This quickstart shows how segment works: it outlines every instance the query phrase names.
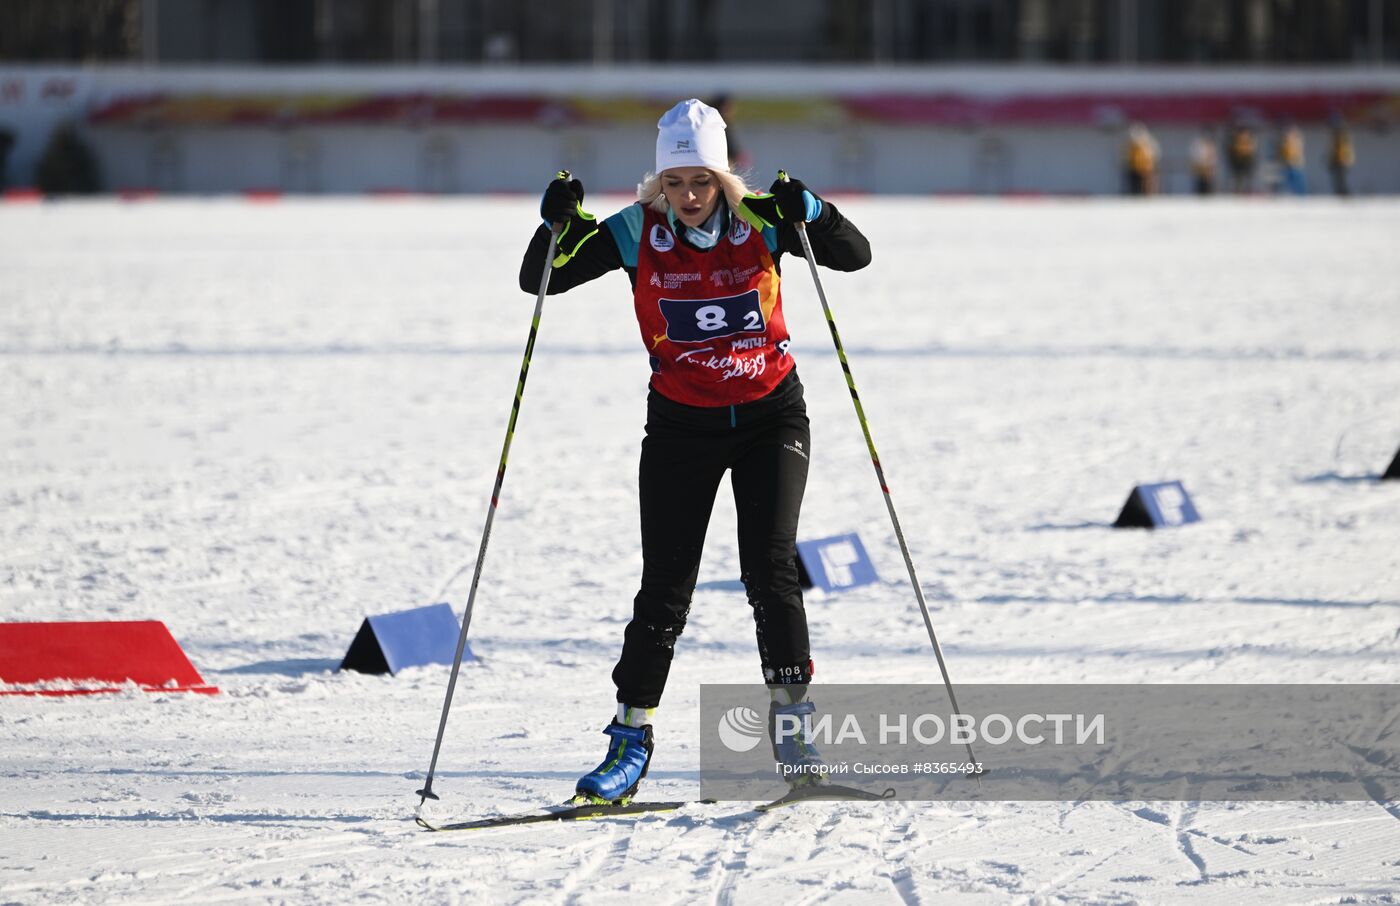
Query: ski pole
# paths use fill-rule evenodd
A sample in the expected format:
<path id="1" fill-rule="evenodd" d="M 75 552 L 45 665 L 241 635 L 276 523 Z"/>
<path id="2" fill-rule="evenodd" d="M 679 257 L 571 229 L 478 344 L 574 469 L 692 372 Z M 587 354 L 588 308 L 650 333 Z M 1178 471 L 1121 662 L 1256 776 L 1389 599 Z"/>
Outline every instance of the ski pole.
<path id="1" fill-rule="evenodd" d="M 529 334 L 524 355 L 486 518 L 457 646 L 443 705 L 431 760 L 424 787 L 415 793 L 422 797 L 418 807 L 420 811 L 427 799 L 440 799 L 431 789 L 468 634 L 476 595 L 486 552 L 504 478 L 508 456 L 516 425 L 531 358 L 539 328 L 543 305 L 552 271 L 560 225 L 553 224 Z M 556 178 L 567 181 L 571 174 L 566 170 L 560 170 Z"/>
<path id="2" fill-rule="evenodd" d="M 930 614 L 893 502 L 862 406 L 840 336 L 819 275 L 812 246 L 804 222 L 798 220 L 795 225 L 845 378 L 894 530 L 945 686 L 955 714 L 960 714 L 952 681 L 932 623 Z M 969 758 L 975 767 L 977 760 L 970 743 L 966 743 Z M 784 182 L 790 181 L 785 171 L 779 171 L 779 179 Z"/>

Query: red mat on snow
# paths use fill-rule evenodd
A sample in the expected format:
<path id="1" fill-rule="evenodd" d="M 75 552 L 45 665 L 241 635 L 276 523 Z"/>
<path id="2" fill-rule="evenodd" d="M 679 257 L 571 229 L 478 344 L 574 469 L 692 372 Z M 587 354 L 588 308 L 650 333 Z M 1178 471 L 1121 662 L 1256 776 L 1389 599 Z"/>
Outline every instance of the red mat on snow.
<path id="1" fill-rule="evenodd" d="M 161 621 L 0 623 L 0 683 L 15 686 L 59 683 L 58 687 L 7 689 L 0 688 L 0 695 L 69 695 L 124 691 L 132 682 L 145 691 L 217 693 L 219 689 L 206 683 Z"/>

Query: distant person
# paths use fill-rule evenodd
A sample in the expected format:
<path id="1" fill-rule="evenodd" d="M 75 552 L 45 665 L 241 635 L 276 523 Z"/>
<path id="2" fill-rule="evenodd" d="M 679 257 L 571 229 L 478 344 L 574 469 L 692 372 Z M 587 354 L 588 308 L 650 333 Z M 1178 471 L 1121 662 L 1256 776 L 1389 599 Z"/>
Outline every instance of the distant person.
<path id="1" fill-rule="evenodd" d="M 1208 196 L 1216 193 L 1218 178 L 1218 160 L 1215 136 L 1210 128 L 1204 126 L 1192 140 L 1189 150 L 1190 163 L 1192 172 L 1194 193 L 1199 196 Z"/>
<path id="2" fill-rule="evenodd" d="M 729 94 L 722 94 L 717 96 L 711 106 L 718 111 L 727 125 L 728 149 L 728 158 L 731 172 L 740 172 L 748 170 L 752 165 L 752 158 L 740 145 L 736 139 L 733 126 L 737 104 Z"/>
<path id="3" fill-rule="evenodd" d="M 0 192 L 4 191 L 9 187 L 8 176 L 8 161 L 10 153 L 16 142 L 15 134 L 10 128 L 0 125 Z"/>
<path id="4" fill-rule="evenodd" d="M 1344 121 L 1339 118 L 1334 118 L 1331 131 L 1328 164 L 1334 193 L 1338 196 L 1345 197 L 1350 195 L 1349 172 L 1355 161 L 1355 151 L 1349 131 Z"/>
<path id="5" fill-rule="evenodd" d="M 1124 150 L 1123 164 L 1126 194 L 1133 196 L 1145 196 L 1155 194 L 1157 189 L 1157 171 L 1160 149 L 1156 141 L 1144 124 L 1135 122 L 1129 128 Z"/>
<path id="6" fill-rule="evenodd" d="M 1304 141 L 1301 131 L 1296 124 L 1289 123 L 1284 128 L 1279 138 L 1278 161 L 1281 173 L 1281 188 L 1291 194 L 1300 196 L 1306 194 Z"/>
<path id="7" fill-rule="evenodd" d="M 1252 130 L 1245 123 L 1236 123 L 1230 130 L 1227 141 L 1227 158 L 1231 181 L 1230 190 L 1236 194 L 1252 194 L 1254 175 L 1257 162 L 1257 144 Z"/>
<path id="8" fill-rule="evenodd" d="M 35 174 L 35 185 L 46 196 L 95 194 L 101 191 L 101 180 L 98 159 L 90 146 L 73 124 L 62 124 L 54 129 L 37 163 Z"/>

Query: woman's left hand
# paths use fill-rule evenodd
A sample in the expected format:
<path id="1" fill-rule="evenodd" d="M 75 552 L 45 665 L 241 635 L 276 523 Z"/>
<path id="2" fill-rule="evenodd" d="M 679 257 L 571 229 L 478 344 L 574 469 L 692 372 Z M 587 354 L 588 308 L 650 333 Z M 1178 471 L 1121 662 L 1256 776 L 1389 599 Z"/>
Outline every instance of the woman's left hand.
<path id="1" fill-rule="evenodd" d="M 780 176 L 772 185 L 769 190 L 777 202 L 779 216 L 785 222 L 792 223 L 801 222 L 812 222 L 820 216 L 822 208 L 822 201 L 806 187 L 804 183 L 799 179 L 789 177 L 785 179 Z"/>

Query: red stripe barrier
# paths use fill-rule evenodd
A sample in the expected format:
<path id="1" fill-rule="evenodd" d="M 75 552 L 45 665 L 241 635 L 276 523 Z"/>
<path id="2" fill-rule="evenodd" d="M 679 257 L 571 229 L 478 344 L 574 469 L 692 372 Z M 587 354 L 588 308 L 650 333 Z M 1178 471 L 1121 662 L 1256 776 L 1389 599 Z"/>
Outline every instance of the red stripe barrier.
<path id="1" fill-rule="evenodd" d="M 161 621 L 109 622 L 0 623 L 0 682 L 13 686 L 59 684 L 48 688 L 0 689 L 0 695 L 68 695 L 123 691 L 134 684 L 144 691 L 218 693 L 218 688 L 207 684 Z"/>
<path id="2" fill-rule="evenodd" d="M 4 201 L 8 203 L 23 202 L 38 202 L 43 201 L 44 197 L 43 193 L 39 189 L 28 187 L 17 187 L 5 190 L 2 197 Z"/>

